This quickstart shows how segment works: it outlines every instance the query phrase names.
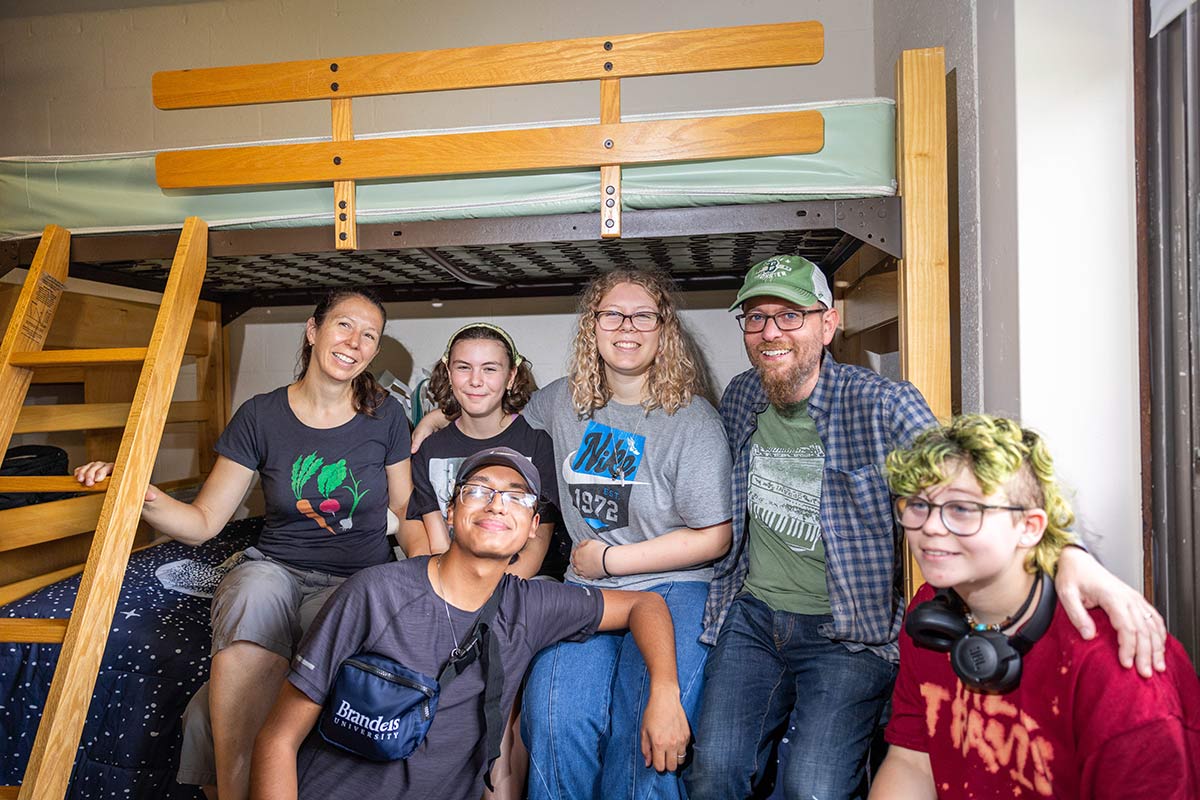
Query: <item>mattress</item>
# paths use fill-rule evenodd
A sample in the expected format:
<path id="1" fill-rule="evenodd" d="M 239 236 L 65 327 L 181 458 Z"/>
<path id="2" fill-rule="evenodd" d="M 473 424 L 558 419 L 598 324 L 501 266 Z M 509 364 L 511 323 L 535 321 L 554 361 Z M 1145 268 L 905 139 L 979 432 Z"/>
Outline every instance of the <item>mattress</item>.
<path id="1" fill-rule="evenodd" d="M 76 234 L 178 229 L 187 215 L 201 216 L 213 228 L 293 227 L 332 224 L 334 203 L 332 186 L 297 186 L 272 189 L 164 191 L 155 184 L 153 152 L 90 156 L 0 158 L 0 238 L 11 239 L 38 235 L 49 222 L 64 226 Z M 625 116 L 625 121 L 817 109 L 825 118 L 824 149 L 811 154 L 626 167 L 622 176 L 623 208 L 635 210 L 894 195 L 895 191 L 895 106 L 890 99 L 871 99 L 700 112 Z M 597 212 L 600 199 L 598 170 L 580 170 L 358 183 L 356 199 L 359 223 L 379 223 Z M 496 128 L 464 128 L 452 130 L 422 130 L 360 137 L 409 136 L 488 130 Z M 563 120 L 546 125 L 579 125 L 598 120 Z"/>
<path id="2" fill-rule="evenodd" d="M 127 568 L 66 797 L 76 800 L 104 797 L 187 800 L 202 797 L 195 787 L 178 785 L 175 780 L 181 737 L 181 715 L 192 694 L 207 680 L 210 666 L 209 611 L 212 591 L 223 574 L 222 562 L 254 541 L 263 524 L 261 518 L 232 522 L 219 536 L 195 549 L 173 541 L 134 553 Z M 42 644 L 1 644 L 0 649 L 0 785 L 16 785 L 22 779 L 61 646 Z M 0 609 L 0 617 L 61 618 L 68 616 L 81 579 L 77 576 L 46 587 Z"/>

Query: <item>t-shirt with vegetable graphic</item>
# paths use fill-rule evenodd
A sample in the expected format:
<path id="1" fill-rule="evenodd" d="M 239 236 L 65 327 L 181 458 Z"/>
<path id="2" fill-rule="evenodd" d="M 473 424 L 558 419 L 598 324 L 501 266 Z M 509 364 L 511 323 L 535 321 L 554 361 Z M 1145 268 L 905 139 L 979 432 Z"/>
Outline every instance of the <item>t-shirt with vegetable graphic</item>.
<path id="1" fill-rule="evenodd" d="M 308 427 L 297 418 L 288 403 L 287 387 L 248 399 L 236 412 L 215 446 L 217 453 L 259 474 L 265 509 L 264 526 L 256 546 L 269 557 L 301 569 L 344 576 L 393 558 L 386 534 L 389 497 L 387 466 L 401 463 L 409 457 L 410 442 L 408 420 L 399 404 L 389 400 L 371 417 L 360 413 L 344 424 L 326 429 Z"/>
<path id="2" fill-rule="evenodd" d="M 334 519 L 344 506 L 337 498 L 331 495 L 342 489 L 351 496 L 352 502 L 346 516 L 337 521 L 340 532 L 353 529 L 353 516 L 361 500 L 370 490 L 360 490 L 360 483 L 347 466 L 344 458 L 326 465 L 323 458 L 315 452 L 297 458 L 292 467 L 292 491 L 296 498 L 296 508 L 331 534 L 338 534 L 325 519 L 323 515 L 328 514 Z M 318 511 L 314 511 L 310 501 L 302 496 L 305 487 L 315 474 L 317 478 L 315 487 L 323 499 L 318 506 Z"/>

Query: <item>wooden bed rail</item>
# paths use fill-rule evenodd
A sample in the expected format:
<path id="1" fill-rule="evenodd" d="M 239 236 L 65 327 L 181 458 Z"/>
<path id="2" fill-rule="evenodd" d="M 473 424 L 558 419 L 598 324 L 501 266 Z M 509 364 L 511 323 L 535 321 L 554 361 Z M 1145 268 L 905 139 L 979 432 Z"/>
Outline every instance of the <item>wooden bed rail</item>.
<path id="1" fill-rule="evenodd" d="M 356 249 L 355 182 L 359 180 L 563 168 L 601 168 L 600 237 L 620 237 L 620 166 L 629 164 L 809 153 L 824 147 L 823 119 L 819 112 L 788 112 L 622 123 L 620 108 L 621 78 L 814 64 L 824 56 L 823 26 L 817 21 L 597 37 L 556 41 L 160 72 L 152 78 L 155 105 L 163 110 L 313 100 L 331 100 L 332 142 L 163 152 L 155 159 L 158 184 L 168 189 L 303 183 L 334 183 L 336 248 Z M 352 98 L 367 96 L 577 81 L 600 81 L 600 124 L 353 141 Z"/>

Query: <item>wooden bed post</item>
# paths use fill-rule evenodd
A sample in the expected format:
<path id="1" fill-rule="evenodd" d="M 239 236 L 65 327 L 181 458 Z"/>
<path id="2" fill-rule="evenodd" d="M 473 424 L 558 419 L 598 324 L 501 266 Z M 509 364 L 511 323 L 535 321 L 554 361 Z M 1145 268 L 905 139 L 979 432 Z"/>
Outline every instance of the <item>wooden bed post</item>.
<path id="1" fill-rule="evenodd" d="M 898 269 L 900 359 L 902 376 L 921 391 L 935 416 L 944 421 L 951 416 L 951 383 L 949 277 L 948 184 L 944 48 L 905 50 L 896 65 L 897 128 L 897 177 L 903 204 L 904 255 Z M 907 560 L 906 597 L 911 597 L 921 580 L 920 571 L 910 554 Z"/>
<path id="2" fill-rule="evenodd" d="M 621 238 L 621 166 L 617 164 L 601 166 L 601 238 Z M 600 80 L 601 97 L 600 108 L 600 122 L 602 124 L 620 124 L 620 80 L 615 77 Z"/>
<path id="3" fill-rule="evenodd" d="M 355 208 L 356 184 L 353 180 L 336 180 L 334 184 L 336 248 L 340 250 L 357 250 L 357 229 Z M 353 140 L 352 109 L 352 98 L 338 98 L 331 101 L 332 111 L 332 141 L 337 142 Z M 336 70 L 337 64 L 331 64 L 331 69 Z"/>

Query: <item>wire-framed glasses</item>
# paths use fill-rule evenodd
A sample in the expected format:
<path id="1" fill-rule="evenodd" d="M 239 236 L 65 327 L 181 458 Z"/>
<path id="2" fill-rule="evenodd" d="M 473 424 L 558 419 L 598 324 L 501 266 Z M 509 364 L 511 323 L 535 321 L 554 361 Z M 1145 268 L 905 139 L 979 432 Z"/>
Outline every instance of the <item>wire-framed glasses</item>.
<path id="1" fill-rule="evenodd" d="M 525 509 L 533 509 L 537 506 L 538 497 L 535 493 L 512 490 L 500 490 L 479 484 L 465 483 L 459 487 L 459 499 L 466 505 L 476 507 L 485 507 L 491 504 L 495 496 L 499 495 L 501 499 L 501 505 L 506 509 L 513 503 Z"/>
<path id="2" fill-rule="evenodd" d="M 765 329 L 767 320 L 773 320 L 777 328 L 781 331 L 790 331 L 799 329 L 803 327 L 807 316 L 811 314 L 821 314 L 828 310 L 824 308 L 816 309 L 792 309 L 774 314 L 767 314 L 759 312 L 752 312 L 736 315 L 735 319 L 745 333 L 758 333 Z"/>
<path id="3" fill-rule="evenodd" d="M 963 537 L 977 534 L 982 527 L 984 516 L 987 512 L 998 510 L 1017 512 L 1028 510 L 1024 507 L 991 505 L 967 500 L 954 500 L 943 503 L 933 503 L 921 497 L 909 496 L 895 497 L 893 503 L 895 516 L 901 527 L 910 530 L 921 529 L 934 509 L 939 509 L 941 521 L 946 530 L 957 536 Z"/>
<path id="4" fill-rule="evenodd" d="M 611 310 L 594 311 L 594 317 L 599 328 L 605 331 L 618 331 L 628 319 L 635 330 L 643 332 L 651 332 L 658 328 L 662 320 L 662 315 L 656 312 L 643 311 L 632 314 L 625 314 Z"/>

